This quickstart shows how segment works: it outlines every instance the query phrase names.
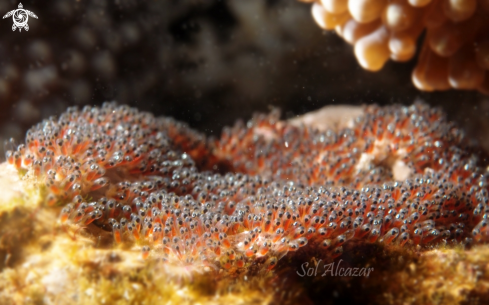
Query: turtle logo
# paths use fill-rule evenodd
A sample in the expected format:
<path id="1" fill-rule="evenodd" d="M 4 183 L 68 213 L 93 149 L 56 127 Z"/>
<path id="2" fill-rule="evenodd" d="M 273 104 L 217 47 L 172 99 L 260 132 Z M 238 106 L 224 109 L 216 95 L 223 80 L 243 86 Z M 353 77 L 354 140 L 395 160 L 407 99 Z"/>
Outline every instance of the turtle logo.
<path id="1" fill-rule="evenodd" d="M 28 17 L 30 16 L 34 18 L 38 19 L 38 16 L 37 16 L 32 12 L 28 10 L 24 10 L 22 5 L 21 2 L 18 6 L 18 9 L 14 10 L 11 11 L 4 15 L 3 18 L 4 19 L 9 17 L 12 16 L 14 24 L 13 23 L 12 30 L 14 31 L 18 28 L 20 33 L 22 28 L 24 28 L 27 32 L 29 29 L 29 27 L 27 23 L 28 21 Z"/>

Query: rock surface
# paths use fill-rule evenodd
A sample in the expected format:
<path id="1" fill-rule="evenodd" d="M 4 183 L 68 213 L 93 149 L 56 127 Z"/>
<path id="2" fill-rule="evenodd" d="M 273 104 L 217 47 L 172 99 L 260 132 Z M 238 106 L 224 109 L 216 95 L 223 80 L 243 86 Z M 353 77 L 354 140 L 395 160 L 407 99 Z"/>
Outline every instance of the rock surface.
<path id="1" fill-rule="evenodd" d="M 132 303 L 223 304 L 270 304 L 275 303 L 300 304 L 375 304 L 379 303 L 390 304 L 486 304 L 489 300 L 489 245 L 481 245 L 465 248 L 460 244 L 441 244 L 431 249 L 409 249 L 393 246 L 385 247 L 379 244 L 353 244 L 348 246 L 344 255 L 332 261 L 321 261 L 321 253 L 300 253 L 292 259 L 281 260 L 276 268 L 269 272 L 264 271 L 228 276 L 219 273 L 211 279 L 205 274 L 197 274 L 162 264 L 157 260 L 143 260 L 139 251 L 122 247 L 110 248 L 101 240 L 105 238 L 103 233 L 91 227 L 63 226 L 57 221 L 59 209 L 46 208 L 43 204 L 43 192 L 35 180 L 20 179 L 12 167 L 3 162 L 0 166 L 0 175 L 2 198 L 0 205 L 0 294 L 0 304 L 94 304 Z M 337 117 L 338 113 L 356 114 L 359 109 L 341 108 L 329 108 L 293 121 L 299 124 L 316 124 L 326 118 Z M 347 268 L 373 268 L 368 277 L 339 276 L 328 273 L 323 278 L 321 271 L 330 263 Z M 319 271 L 316 276 L 303 276 L 305 263 Z M 346 125 L 348 120 L 344 117 L 336 121 Z"/>

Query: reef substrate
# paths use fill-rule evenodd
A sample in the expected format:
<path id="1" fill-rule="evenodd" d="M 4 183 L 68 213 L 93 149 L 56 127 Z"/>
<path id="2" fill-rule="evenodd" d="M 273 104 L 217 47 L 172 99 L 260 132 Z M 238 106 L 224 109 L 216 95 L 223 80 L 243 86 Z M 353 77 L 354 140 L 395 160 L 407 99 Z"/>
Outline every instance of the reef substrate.
<path id="1" fill-rule="evenodd" d="M 57 303 L 100 301 L 149 302 L 158 300 L 207 303 L 219 294 L 219 301 L 268 303 L 282 299 L 292 303 L 304 298 L 309 301 L 328 300 L 332 303 L 348 298 L 358 301 L 346 287 L 361 287 L 364 295 L 373 294 L 371 301 L 425 303 L 462 302 L 487 298 L 487 187 L 487 175 L 483 158 L 478 158 L 477 148 L 469 146 L 461 131 L 446 120 L 442 112 L 424 105 L 380 107 L 370 106 L 356 110 L 350 118 L 331 120 L 327 126 L 320 116 L 307 116 L 298 121 L 280 121 L 278 113 L 255 116 L 251 121 L 224 130 L 220 139 L 210 139 L 171 119 L 155 117 L 132 108 L 107 103 L 101 108 L 70 109 L 57 119 L 51 118 L 33 127 L 27 134 L 25 143 L 7 152 L 8 165 L 3 164 L 4 188 L 14 194 L 2 203 L 1 254 L 5 257 L 0 278 L 1 298 L 11 304 L 27 296 L 29 300 Z M 374 268 L 369 278 L 344 277 L 339 280 L 332 278 L 300 277 L 298 272 L 304 263 L 317 264 L 319 259 L 329 262 L 345 261 L 348 266 Z M 20 173 L 21 181 L 11 172 L 15 167 Z M 319 289 L 328 293 L 319 294 L 313 289 Z"/>

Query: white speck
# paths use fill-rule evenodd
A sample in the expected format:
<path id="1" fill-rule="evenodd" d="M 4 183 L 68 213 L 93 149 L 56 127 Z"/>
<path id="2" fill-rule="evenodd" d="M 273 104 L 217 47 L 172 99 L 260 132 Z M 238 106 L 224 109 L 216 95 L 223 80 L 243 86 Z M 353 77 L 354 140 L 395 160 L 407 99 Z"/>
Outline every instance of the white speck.
<path id="1" fill-rule="evenodd" d="M 62 268 L 55 267 L 46 275 L 41 279 L 41 283 L 44 285 L 46 292 L 54 295 L 58 295 L 64 291 L 66 291 L 66 286 L 70 281 L 67 270 Z"/>
<path id="2" fill-rule="evenodd" d="M 288 142 L 285 142 L 285 147 L 288 148 L 289 146 L 288 147 Z"/>
<path id="3" fill-rule="evenodd" d="M 176 293 L 178 295 L 182 297 L 186 297 L 184 296 L 188 295 L 188 292 L 186 288 L 182 288 L 184 289 L 177 290 Z"/>

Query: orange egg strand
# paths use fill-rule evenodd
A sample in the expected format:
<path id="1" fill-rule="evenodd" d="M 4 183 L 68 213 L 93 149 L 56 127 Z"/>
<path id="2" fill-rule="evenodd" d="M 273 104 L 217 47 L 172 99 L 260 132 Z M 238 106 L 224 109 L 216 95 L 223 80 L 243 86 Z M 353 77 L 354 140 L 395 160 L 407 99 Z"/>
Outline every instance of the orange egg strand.
<path id="1" fill-rule="evenodd" d="M 132 243 L 142 248 L 143 259 L 153 255 L 161 257 L 168 263 L 184 266 L 189 269 L 221 268 L 233 272 L 250 266 L 259 260 L 267 268 L 273 268 L 280 258 L 303 247 L 313 247 L 333 257 L 341 255 L 345 243 L 355 241 L 403 245 L 428 245 L 445 240 L 464 241 L 486 241 L 489 235 L 486 219 L 489 215 L 487 173 L 478 165 L 477 158 L 464 149 L 463 134 L 445 119 L 441 112 L 420 103 L 410 107 L 366 107 L 364 115 L 355 120 L 352 127 L 322 132 L 310 127 L 293 125 L 279 120 L 277 113 L 255 116 L 250 122 L 225 129 L 219 140 L 209 140 L 180 122 L 106 102 L 101 108 L 85 107 L 82 111 L 72 108 L 58 118 L 50 118 L 28 130 L 25 143 L 6 153 L 10 164 L 37 177 L 47 187 L 47 205 L 62 205 L 59 222 L 95 226 L 113 233 L 115 243 Z M 408 173 L 407 178 L 399 179 L 393 171 L 394 164 L 400 164 Z M 228 168 L 229 173 L 219 174 L 202 168 Z"/>
<path id="2" fill-rule="evenodd" d="M 302 0 L 304 2 L 313 2 L 312 15 L 317 24 L 324 29 L 334 30 L 349 43 L 353 45 L 356 58 L 363 68 L 372 71 L 379 71 L 389 59 L 401 62 L 411 60 L 416 53 L 418 39 L 422 33 L 426 32 L 418 61 L 412 75 L 413 84 L 421 90 L 428 91 L 453 89 L 475 89 L 489 95 L 489 22 L 489 1 L 485 0 L 320 0 L 316 1 Z"/>

